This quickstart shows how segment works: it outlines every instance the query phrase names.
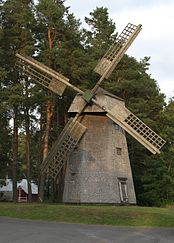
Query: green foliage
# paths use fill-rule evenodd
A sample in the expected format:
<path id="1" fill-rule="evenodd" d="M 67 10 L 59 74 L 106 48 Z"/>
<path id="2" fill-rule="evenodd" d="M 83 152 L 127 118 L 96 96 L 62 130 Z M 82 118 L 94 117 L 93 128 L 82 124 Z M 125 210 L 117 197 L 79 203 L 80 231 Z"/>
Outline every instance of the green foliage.
<path id="1" fill-rule="evenodd" d="M 167 106 L 158 114 L 157 118 L 156 123 L 159 127 L 160 132 L 163 137 L 167 142 L 162 151 L 160 155 L 150 156 L 146 157 L 143 162 L 141 161 L 139 167 L 143 163 L 143 167 L 140 168 L 142 169 L 136 170 L 140 173 L 137 173 L 136 178 L 138 177 L 139 182 L 137 183 L 142 185 L 138 188 L 138 200 L 140 204 L 145 205 L 158 205 L 156 206 L 164 205 L 169 203 L 173 204 L 174 192 L 173 188 L 174 184 L 174 159 L 173 161 L 174 153 L 174 148 L 173 143 L 174 135 L 173 124 L 174 104 L 172 98 Z"/>
<path id="2" fill-rule="evenodd" d="M 23 94 L 24 86 L 23 88 L 24 77 L 20 79 L 17 71 L 14 65 L 16 60 L 15 55 L 18 52 L 22 52 L 31 55 L 35 49 L 34 44 L 35 44 L 34 35 L 35 20 L 33 10 L 33 6 L 32 1 L 24 0 L 7 0 L 1 5 L 0 12 L 1 23 L 0 26 L 0 38 L 2 45 L 0 51 L 0 63 L 3 71 L 0 72 L 1 84 L 4 100 L 6 116 L 5 122 L 8 129 L 5 130 L 10 131 L 10 123 L 13 124 L 11 119 L 16 120 L 17 128 L 22 128 L 21 124 L 23 120 L 23 117 L 17 113 L 23 113 L 23 109 L 25 101 L 25 97 Z M 14 133 L 11 137 L 9 133 L 8 137 L 10 138 L 5 140 L 8 145 L 4 151 L 8 155 L 8 160 L 12 161 L 12 157 L 13 159 L 13 176 L 15 173 L 16 167 L 20 160 L 17 156 L 18 145 L 17 134 L 14 140 Z M 1 171 L 5 170 L 11 178 L 12 167 L 9 162 L 8 162 L 3 158 L 0 165 L 0 169 Z M 3 139 L 1 139 L 1 144 L 4 144 Z M 2 133 L 4 139 L 6 138 L 4 133 Z M 14 160 L 14 154 L 16 155 Z M 5 131 L 4 126 L 3 129 Z"/>
<path id="3" fill-rule="evenodd" d="M 109 19 L 108 9 L 103 7 L 99 8 L 98 7 L 90 13 L 90 17 L 85 17 L 85 21 L 88 26 L 88 28 L 87 29 L 83 29 L 83 42 L 86 53 L 86 60 L 82 63 L 84 67 L 83 78 L 82 76 L 83 83 L 82 88 L 83 86 L 86 90 L 92 88 L 97 81 L 99 76 L 95 73 L 93 71 L 96 65 L 100 59 L 104 54 L 106 52 L 110 45 L 114 40 L 117 35 L 117 33 L 115 33 L 116 29 L 115 25 L 111 19 Z"/>
<path id="4" fill-rule="evenodd" d="M 6 50 L 5 55 L 6 60 L 8 60 L 8 64 L 14 63 L 14 56 L 16 52 L 20 52 L 21 50 L 27 54 L 31 54 L 34 48 L 34 43 L 31 30 L 33 30 L 35 23 L 34 16 L 32 10 L 32 1 L 14 0 L 7 0 L 4 4 L 2 10 L 1 15 L 2 13 L 2 20 L 1 24 L 3 29 L 4 34 L 4 38 L 2 43 L 2 47 Z M 13 54 L 13 59 L 12 57 Z"/>
<path id="5" fill-rule="evenodd" d="M 85 17 L 85 21 L 89 26 L 91 30 L 84 30 L 84 32 L 86 39 L 86 45 L 90 50 L 91 53 L 94 57 L 99 58 L 101 57 L 101 50 L 106 49 L 112 42 L 116 36 L 116 35 L 113 34 L 115 30 L 115 25 L 111 19 L 109 19 L 109 16 L 107 8 L 102 8 L 104 7 L 99 8 L 97 7 L 94 11 L 90 13 L 90 19 L 89 17 Z"/>
<path id="6" fill-rule="evenodd" d="M 9 167 L 11 164 L 11 130 L 9 126 L 8 125 L 9 119 L 8 114 L 5 109 L 5 106 L 3 107 L 2 99 L 0 98 L 1 105 L 0 106 L 0 112 L 1 116 L 0 121 L 0 177 L 4 179 L 7 174 L 9 169 Z M 1 97 L 1 92 L 0 95 Z"/>

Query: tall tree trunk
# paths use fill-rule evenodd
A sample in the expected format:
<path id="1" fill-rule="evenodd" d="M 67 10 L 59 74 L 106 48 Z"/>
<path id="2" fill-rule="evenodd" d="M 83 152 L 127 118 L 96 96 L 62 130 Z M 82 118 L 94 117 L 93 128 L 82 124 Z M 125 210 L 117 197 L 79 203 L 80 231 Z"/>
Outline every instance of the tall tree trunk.
<path id="1" fill-rule="evenodd" d="M 14 115 L 13 122 L 14 120 L 13 127 L 13 164 L 12 168 L 13 180 L 13 202 L 17 202 L 17 171 L 18 155 L 18 109 L 16 105 L 14 108 Z"/>
<path id="2" fill-rule="evenodd" d="M 54 103 L 52 99 L 49 99 L 47 103 L 47 107 L 46 116 L 47 114 L 46 121 L 46 125 L 45 136 L 44 140 L 43 155 L 43 160 L 47 157 L 48 153 L 49 143 L 49 135 L 50 131 L 51 123 L 52 118 L 54 109 Z"/>
<path id="3" fill-rule="evenodd" d="M 52 92 L 49 91 L 49 94 L 50 98 L 47 103 L 46 120 L 46 127 L 44 143 L 43 152 L 43 162 L 46 157 L 47 157 L 48 153 L 49 143 L 49 135 L 51 124 L 51 122 L 54 110 L 54 105 Z M 52 49 L 54 45 L 56 39 L 56 35 L 57 37 L 56 31 L 54 27 L 49 27 L 48 30 L 47 34 L 48 38 L 49 49 Z M 45 177 L 44 173 L 41 172 L 39 187 L 39 199 L 42 203 L 43 202 L 44 194 L 44 189 Z M 51 58 L 49 59 L 50 63 L 49 65 L 51 68 L 52 63 L 51 62 Z"/>
<path id="4" fill-rule="evenodd" d="M 28 193 L 28 202 L 31 202 L 32 200 L 32 196 L 31 179 L 31 161 L 30 156 L 31 158 L 30 153 L 30 132 L 29 125 L 30 127 L 29 122 L 30 124 L 29 119 L 29 114 L 28 107 L 26 107 L 25 114 L 25 122 L 26 138 L 26 156 L 27 172 L 27 177 Z"/>
<path id="5" fill-rule="evenodd" d="M 37 167 L 38 165 L 38 172 L 39 170 L 40 164 L 42 163 L 43 157 L 42 141 L 42 137 L 43 121 L 43 110 L 41 105 L 40 107 L 40 111 L 39 126 L 39 130 L 38 145 L 38 162 Z"/>
<path id="6" fill-rule="evenodd" d="M 44 160 L 48 155 L 49 143 L 49 136 L 51 124 L 51 122 L 54 110 L 54 103 L 52 99 L 49 99 L 47 103 L 46 120 L 46 126 L 44 142 L 43 151 L 43 162 Z M 39 187 L 39 199 L 42 203 L 43 200 L 44 194 L 44 189 L 45 175 L 42 173 L 41 172 Z"/>

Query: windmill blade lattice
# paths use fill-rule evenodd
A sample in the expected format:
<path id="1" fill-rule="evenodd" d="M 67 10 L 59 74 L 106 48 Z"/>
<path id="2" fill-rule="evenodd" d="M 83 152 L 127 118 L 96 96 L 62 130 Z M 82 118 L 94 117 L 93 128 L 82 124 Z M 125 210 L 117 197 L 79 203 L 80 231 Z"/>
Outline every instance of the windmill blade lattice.
<path id="1" fill-rule="evenodd" d="M 68 86 L 72 88 L 76 91 L 80 93 L 84 93 L 81 90 L 69 83 L 69 79 L 52 69 L 41 63 L 30 57 L 19 54 L 16 54 L 17 59 L 16 64 L 17 68 L 21 71 L 21 73 L 28 77 L 29 77 L 34 81 L 38 83 L 61 96 L 62 96 L 63 93 L 67 85 Z"/>
<path id="2" fill-rule="evenodd" d="M 43 162 L 41 166 L 41 169 L 42 173 L 47 173 L 54 179 L 55 179 L 65 164 L 67 160 L 68 156 L 74 149 L 77 144 L 85 132 L 87 128 L 75 119 L 71 118 L 66 125 L 58 138 L 51 149 L 47 157 Z"/>
<path id="3" fill-rule="evenodd" d="M 121 105 L 117 104 L 119 105 L 114 106 L 114 108 L 109 111 L 108 110 L 107 116 L 112 120 L 119 125 L 137 140 L 143 145 L 150 151 L 154 154 L 156 153 L 160 153 L 160 148 L 161 150 L 162 146 L 167 142 L 163 139 L 151 129 L 136 116 L 125 107 Z"/>
<path id="4" fill-rule="evenodd" d="M 124 28 L 124 29 L 113 44 L 111 46 L 104 56 L 102 58 L 95 68 L 94 71 L 96 72 L 105 78 L 108 78 L 115 68 L 127 50 L 137 36 L 141 30 L 142 29 L 141 25 L 139 25 L 137 26 L 130 23 Z"/>

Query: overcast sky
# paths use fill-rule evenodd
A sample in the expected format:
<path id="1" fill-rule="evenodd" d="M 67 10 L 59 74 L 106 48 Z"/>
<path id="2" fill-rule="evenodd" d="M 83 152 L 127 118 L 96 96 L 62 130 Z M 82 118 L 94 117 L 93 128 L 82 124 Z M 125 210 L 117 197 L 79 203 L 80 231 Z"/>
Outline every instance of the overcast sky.
<path id="1" fill-rule="evenodd" d="M 76 17 L 80 19 L 83 23 L 85 16 L 89 16 L 89 13 L 93 11 L 97 7 L 103 6 L 108 8 L 109 16 L 116 24 L 117 31 L 120 33 L 122 30 L 129 22 L 135 24 L 142 24 L 143 29 L 132 45 L 129 49 L 127 53 L 132 56 L 139 60 L 145 56 L 150 56 L 150 70 L 149 72 L 153 78 L 157 81 L 161 90 L 167 97 L 167 99 L 174 96 L 174 0 L 87 0 L 66 0 L 65 5 L 70 7 L 70 11 L 74 13 Z"/>

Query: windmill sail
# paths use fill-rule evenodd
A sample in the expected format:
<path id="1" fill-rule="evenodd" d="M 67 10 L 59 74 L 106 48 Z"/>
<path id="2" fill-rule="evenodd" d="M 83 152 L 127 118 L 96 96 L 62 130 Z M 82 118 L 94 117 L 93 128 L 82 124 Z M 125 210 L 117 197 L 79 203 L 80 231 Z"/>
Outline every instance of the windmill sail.
<path id="1" fill-rule="evenodd" d="M 51 149 L 48 156 L 43 162 L 41 166 L 41 170 L 43 174 L 48 172 L 51 177 L 55 179 L 66 162 L 67 160 L 68 155 L 72 152 L 79 141 L 85 132 L 86 131 L 86 127 L 84 126 L 76 120 L 72 118 L 68 121 L 62 132 Z"/>
<path id="2" fill-rule="evenodd" d="M 71 84 L 69 83 L 69 79 L 52 69 L 41 63 L 30 57 L 19 54 L 16 54 L 17 60 L 16 65 L 19 70 L 25 75 L 30 78 L 34 81 L 38 83 L 61 96 L 62 96 L 63 93 L 66 87 L 67 86 L 68 86 L 80 93 L 84 93 L 82 91 Z"/>
<path id="3" fill-rule="evenodd" d="M 105 78 L 108 78 L 115 68 L 127 50 L 134 40 L 141 30 L 141 25 L 139 25 L 137 26 L 130 23 L 129 23 L 118 37 L 115 42 L 114 42 L 106 53 L 102 58 L 95 68 L 94 71 L 96 72 Z"/>
<path id="4" fill-rule="evenodd" d="M 154 154 L 156 153 L 160 153 L 160 150 L 165 143 L 166 143 L 164 139 L 163 139 L 138 118 L 125 107 L 122 105 L 118 104 L 112 109 L 107 113 L 107 116 L 120 126 L 137 140 L 149 150 Z"/>

